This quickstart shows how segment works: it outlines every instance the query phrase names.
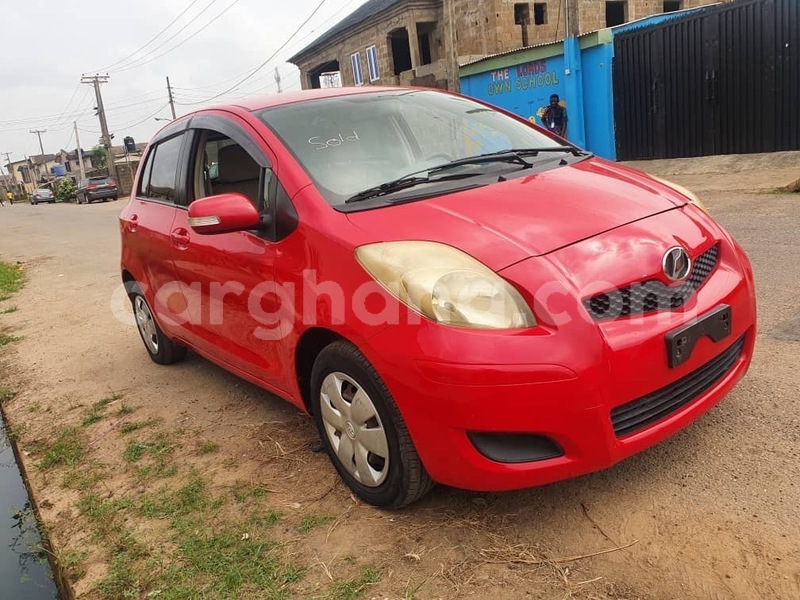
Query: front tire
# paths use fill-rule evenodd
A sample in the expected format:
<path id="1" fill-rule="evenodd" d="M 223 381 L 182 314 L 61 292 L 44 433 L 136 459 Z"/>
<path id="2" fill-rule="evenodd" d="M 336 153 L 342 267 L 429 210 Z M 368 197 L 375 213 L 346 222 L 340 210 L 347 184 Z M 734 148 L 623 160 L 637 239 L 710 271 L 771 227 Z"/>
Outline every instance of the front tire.
<path id="1" fill-rule="evenodd" d="M 186 357 L 187 348 L 175 342 L 166 337 L 156 322 L 148 303 L 139 286 L 133 283 L 130 294 L 134 315 L 138 331 L 150 358 L 157 364 L 166 365 L 181 361 Z"/>
<path id="2" fill-rule="evenodd" d="M 391 509 L 399 508 L 420 499 L 433 487 L 433 483 L 421 462 L 402 417 L 388 389 L 374 368 L 354 345 L 340 340 L 328 346 L 321 351 L 314 364 L 311 377 L 312 409 L 317 427 L 331 462 L 347 485 L 361 500 L 374 506 Z"/>

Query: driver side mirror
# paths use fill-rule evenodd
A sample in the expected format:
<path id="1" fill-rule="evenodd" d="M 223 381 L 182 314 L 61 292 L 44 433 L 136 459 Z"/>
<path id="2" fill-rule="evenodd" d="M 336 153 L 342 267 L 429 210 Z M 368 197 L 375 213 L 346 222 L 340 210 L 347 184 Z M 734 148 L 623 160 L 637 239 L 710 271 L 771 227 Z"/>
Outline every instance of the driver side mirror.
<path id="1" fill-rule="evenodd" d="M 199 234 L 214 234 L 257 229 L 262 227 L 262 219 L 257 210 L 247 197 L 239 193 L 223 193 L 194 201 L 190 205 L 188 211 L 188 222 L 193 231 Z"/>

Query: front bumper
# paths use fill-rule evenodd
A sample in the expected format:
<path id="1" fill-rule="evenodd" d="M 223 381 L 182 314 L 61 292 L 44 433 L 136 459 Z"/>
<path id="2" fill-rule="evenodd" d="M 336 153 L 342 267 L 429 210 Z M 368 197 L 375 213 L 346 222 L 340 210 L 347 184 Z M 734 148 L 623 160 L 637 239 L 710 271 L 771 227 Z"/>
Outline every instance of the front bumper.
<path id="1" fill-rule="evenodd" d="M 718 403 L 745 374 L 753 354 L 756 316 L 753 277 L 745 255 L 731 240 L 721 239 L 719 265 L 705 284 L 682 309 L 597 324 L 588 317 L 560 325 L 545 323 L 530 331 L 502 332 L 466 330 L 444 327 L 425 321 L 418 325 L 388 328 L 369 340 L 364 350 L 392 392 L 425 467 L 435 481 L 464 489 L 498 491 L 536 486 L 603 469 L 676 433 Z M 727 351 L 728 361 L 691 399 L 632 433 L 616 435 L 611 412 L 663 389 L 677 390 Z M 665 335 L 699 315 L 704 315 L 722 303 L 732 307 L 732 333 L 715 344 L 708 338 L 700 339 L 688 360 L 676 368 L 668 368 Z M 550 439 L 564 451 L 562 456 L 530 462 L 498 462 L 481 453 L 469 438 L 472 433 L 533 434 Z M 505 271 L 504 275 L 522 289 L 531 289 L 525 261 Z"/>

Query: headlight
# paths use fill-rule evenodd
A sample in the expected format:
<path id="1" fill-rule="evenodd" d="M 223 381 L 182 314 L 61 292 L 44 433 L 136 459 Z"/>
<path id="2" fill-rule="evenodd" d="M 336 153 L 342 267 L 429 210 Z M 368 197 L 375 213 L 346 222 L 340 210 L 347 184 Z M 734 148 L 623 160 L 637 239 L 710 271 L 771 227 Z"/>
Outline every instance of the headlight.
<path id="1" fill-rule="evenodd" d="M 684 196 L 693 204 L 694 204 L 706 212 L 706 207 L 695 193 L 680 185 L 670 181 L 651 175 L 652 178 Z"/>
<path id="2" fill-rule="evenodd" d="M 403 241 L 377 243 L 359 247 L 356 252 L 357 259 L 373 278 L 399 300 L 414 310 L 434 321 L 453 326 L 480 329 L 515 329 L 535 326 L 536 322 L 531 310 L 516 289 L 489 268 L 468 255 L 450 246 L 434 242 Z"/>

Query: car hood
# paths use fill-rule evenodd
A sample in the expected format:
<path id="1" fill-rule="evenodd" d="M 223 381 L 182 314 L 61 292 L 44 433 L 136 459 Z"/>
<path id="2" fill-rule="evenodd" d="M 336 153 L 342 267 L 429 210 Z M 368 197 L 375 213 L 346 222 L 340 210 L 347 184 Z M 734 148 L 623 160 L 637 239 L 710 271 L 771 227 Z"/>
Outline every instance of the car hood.
<path id="1" fill-rule="evenodd" d="M 461 249 L 497 271 L 524 258 L 545 254 L 612 229 L 686 204 L 687 198 L 638 171 L 597 158 L 591 158 L 578 163 L 473 189 L 388 207 L 348 213 L 348 220 L 378 241 L 413 240 L 438 241 Z"/>

